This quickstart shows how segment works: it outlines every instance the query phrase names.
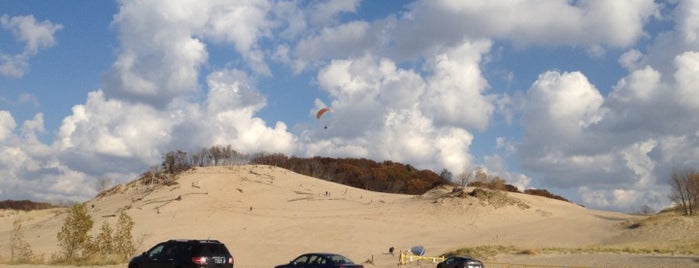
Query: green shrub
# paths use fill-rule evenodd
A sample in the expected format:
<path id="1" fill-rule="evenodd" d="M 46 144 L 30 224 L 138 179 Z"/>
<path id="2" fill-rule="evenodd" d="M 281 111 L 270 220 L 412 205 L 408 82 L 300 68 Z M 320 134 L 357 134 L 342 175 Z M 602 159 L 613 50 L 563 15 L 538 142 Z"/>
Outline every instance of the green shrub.
<path id="1" fill-rule="evenodd" d="M 136 253 L 136 247 L 134 239 L 133 241 L 132 231 L 134 223 L 131 217 L 123 211 L 121 211 L 117 222 L 116 231 L 114 234 L 113 240 L 114 254 L 121 259 L 126 260 L 130 257 Z"/>
<path id="2" fill-rule="evenodd" d="M 102 265 L 123 263 L 136 253 L 136 245 L 131 234 L 134 224 L 132 218 L 123 211 L 120 212 L 117 220 L 116 227 L 112 228 L 107 221 L 103 222 L 100 228 L 100 232 L 93 239 L 88 233 L 94 223 L 86 210 L 85 205 L 80 204 L 73 206 L 61 230 L 57 235 L 62 252 L 52 257 L 52 262 L 55 263 L 79 265 Z"/>
<path id="3" fill-rule="evenodd" d="M 94 240 L 91 244 L 90 253 L 96 253 L 102 256 L 107 256 L 112 253 L 114 249 L 113 242 L 113 232 L 111 226 L 105 221 L 102 225 L 100 229 L 100 233 L 96 236 Z"/>
<path id="4" fill-rule="evenodd" d="M 56 235 L 59 242 L 59 246 L 62 250 L 59 259 L 68 260 L 79 258 L 83 258 L 89 254 L 87 254 L 90 246 L 91 238 L 88 233 L 93 225 L 93 220 L 87 212 L 85 204 L 76 204 L 71 207 L 69 214 L 65 220 L 60 232 Z"/>
<path id="5" fill-rule="evenodd" d="M 19 220 L 16 220 L 13 224 L 13 230 L 11 235 L 10 248 L 10 252 L 11 263 L 19 264 L 22 263 L 32 263 L 34 260 L 34 255 L 30 245 L 25 239 L 22 230 L 22 226 Z"/>

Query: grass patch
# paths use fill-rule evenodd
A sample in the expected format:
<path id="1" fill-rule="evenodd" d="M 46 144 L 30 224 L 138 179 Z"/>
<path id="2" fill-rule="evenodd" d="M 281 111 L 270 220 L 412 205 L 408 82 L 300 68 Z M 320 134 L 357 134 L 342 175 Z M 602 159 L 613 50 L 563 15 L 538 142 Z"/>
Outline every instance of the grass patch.
<path id="1" fill-rule="evenodd" d="M 497 190 L 493 190 L 482 188 L 475 188 L 471 191 L 467 195 L 477 198 L 481 204 L 485 204 L 490 205 L 496 208 L 507 206 L 516 206 L 522 209 L 529 209 L 530 205 L 516 198 L 509 197 L 506 192 Z"/>
<path id="2" fill-rule="evenodd" d="M 516 254 L 520 249 L 514 246 L 496 245 L 486 245 L 482 246 L 471 247 L 461 248 L 453 251 L 447 252 L 442 255 L 446 256 L 470 256 L 475 258 L 484 259 L 500 254 Z"/>
<path id="3" fill-rule="evenodd" d="M 682 245 L 676 245 L 672 247 L 662 248 L 641 248 L 626 246 L 617 247 L 609 246 L 601 246 L 577 248 L 557 247 L 551 247 L 537 248 L 500 245 L 487 245 L 472 247 L 466 247 L 444 253 L 443 256 L 456 256 L 454 255 L 468 256 L 480 259 L 490 259 L 500 254 L 523 255 L 569 254 L 589 254 L 594 253 L 617 254 L 654 254 L 677 255 L 699 255 L 699 241 L 697 242 L 689 243 Z"/>

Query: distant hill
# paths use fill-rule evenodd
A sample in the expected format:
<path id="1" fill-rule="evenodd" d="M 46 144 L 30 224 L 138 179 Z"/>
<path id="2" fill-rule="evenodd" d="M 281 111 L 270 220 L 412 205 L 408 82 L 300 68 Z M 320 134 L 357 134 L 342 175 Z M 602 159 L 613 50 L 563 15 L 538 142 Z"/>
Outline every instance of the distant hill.
<path id="1" fill-rule="evenodd" d="M 35 202 L 28 200 L 5 200 L 0 202 L 0 209 L 6 209 L 21 210 L 25 211 L 43 209 L 53 208 L 58 206 L 49 203 L 39 202 Z"/>

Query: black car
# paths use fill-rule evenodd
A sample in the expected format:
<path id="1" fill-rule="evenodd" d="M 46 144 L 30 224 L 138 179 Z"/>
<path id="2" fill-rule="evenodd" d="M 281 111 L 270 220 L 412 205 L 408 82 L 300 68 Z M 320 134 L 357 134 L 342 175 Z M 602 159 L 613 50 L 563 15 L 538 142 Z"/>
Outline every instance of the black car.
<path id="1" fill-rule="evenodd" d="M 216 240 L 170 240 L 165 242 L 161 242 L 142 254 L 131 259 L 128 265 L 129 268 L 228 268 L 233 268 L 234 264 L 234 259 L 224 244 Z"/>
<path id="2" fill-rule="evenodd" d="M 363 265 L 354 263 L 349 259 L 341 255 L 333 253 L 308 253 L 299 256 L 293 260 L 286 264 L 275 266 L 275 268 L 363 268 Z"/>
<path id="3" fill-rule="evenodd" d="M 438 263 L 437 268 L 484 268 L 483 263 L 479 260 L 466 256 L 451 256 L 446 258 L 443 262 Z"/>

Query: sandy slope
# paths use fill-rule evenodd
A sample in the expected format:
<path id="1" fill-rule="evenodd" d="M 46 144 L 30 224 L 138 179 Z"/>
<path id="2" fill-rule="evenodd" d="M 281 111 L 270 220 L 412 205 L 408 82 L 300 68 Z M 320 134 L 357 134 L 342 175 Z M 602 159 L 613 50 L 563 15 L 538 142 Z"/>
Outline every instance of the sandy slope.
<path id="1" fill-rule="evenodd" d="M 398 258 L 386 254 L 391 245 L 399 250 L 422 244 L 430 255 L 438 255 L 460 247 L 484 245 L 514 245 L 533 249 L 548 247 L 582 247 L 604 245 L 627 245 L 644 246 L 666 240 L 667 234 L 643 237 L 637 237 L 622 223 L 639 217 L 620 213 L 592 210 L 573 204 L 535 196 L 511 193 L 495 196 L 488 201 L 467 195 L 458 197 L 447 188 L 437 189 L 420 196 L 376 193 L 312 178 L 274 167 L 246 166 L 198 168 L 181 176 L 175 186 L 151 187 L 135 182 L 112 189 L 111 193 L 88 202 L 89 211 L 95 221 L 95 231 L 104 220 L 114 224 L 118 212 L 123 209 L 137 222 L 132 233 L 141 241 L 141 252 L 159 241 L 176 238 L 206 238 L 222 240 L 236 257 L 236 267 L 269 267 L 286 262 L 301 253 L 312 251 L 325 251 L 342 253 L 357 263 L 372 259 L 376 267 L 395 267 Z M 0 241 L 9 241 L 13 222 L 19 218 L 22 222 L 25 236 L 35 252 L 47 257 L 58 251 L 56 235 L 66 216 L 58 210 L 27 212 L 0 212 Z M 569 256 L 569 265 L 597 265 L 631 262 L 634 256 L 601 256 L 594 258 L 590 255 L 576 261 Z M 556 263 L 555 256 L 502 256 L 491 261 L 508 261 L 520 263 Z M 0 243 L 0 259 L 7 259 L 9 255 L 8 243 Z M 697 264 L 692 257 L 675 262 L 680 266 Z M 692 228 L 696 221 L 684 224 Z"/>

